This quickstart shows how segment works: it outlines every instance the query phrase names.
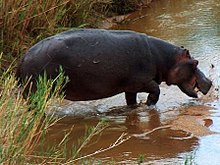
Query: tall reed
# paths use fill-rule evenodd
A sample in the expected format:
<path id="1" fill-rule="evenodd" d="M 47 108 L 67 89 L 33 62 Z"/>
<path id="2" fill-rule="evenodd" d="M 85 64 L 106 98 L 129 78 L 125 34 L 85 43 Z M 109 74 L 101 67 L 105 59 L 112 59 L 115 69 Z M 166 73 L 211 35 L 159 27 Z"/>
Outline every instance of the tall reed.
<path id="1" fill-rule="evenodd" d="M 23 162 L 28 162 L 27 155 L 32 154 L 35 148 L 42 136 L 45 132 L 50 127 L 56 122 L 55 118 L 51 115 L 45 115 L 46 110 L 55 102 L 62 100 L 63 97 L 61 85 L 65 81 L 66 83 L 64 75 L 60 73 L 55 80 L 47 80 L 46 76 L 40 77 L 38 83 L 38 91 L 30 95 L 30 99 L 25 100 L 22 96 L 22 90 L 17 89 L 18 83 L 10 68 L 4 72 L 0 78 L 0 118 L 0 129 L 1 133 L 0 138 L 0 164 L 20 164 Z"/>
<path id="2" fill-rule="evenodd" d="M 18 58 L 22 54 L 32 45 L 38 41 L 46 37 L 68 29 L 77 27 L 90 26 L 95 26 L 97 22 L 100 18 L 100 15 L 96 14 L 94 10 L 94 6 L 98 4 L 106 5 L 112 1 L 110 0 L 9 0 L 0 0 L 0 4 L 1 8 L 0 13 L 0 27 L 1 31 L 0 38 L 0 52 L 4 52 L 4 59 L 7 65 L 16 57 Z"/>
<path id="3" fill-rule="evenodd" d="M 86 132 L 84 137 L 80 140 L 78 144 L 74 145 L 71 150 L 67 150 L 67 144 L 71 130 L 65 133 L 61 141 L 48 148 L 45 147 L 45 136 L 50 128 L 60 120 L 60 118 L 54 116 L 52 112 L 56 104 L 62 101 L 64 94 L 62 90 L 65 85 L 68 81 L 68 77 L 65 77 L 61 67 L 60 70 L 60 74 L 54 79 L 48 79 L 46 74 L 39 76 L 37 83 L 37 89 L 35 92 L 31 92 L 25 100 L 23 97 L 23 88 L 18 88 L 18 81 L 12 71 L 12 67 L 10 67 L 4 71 L 0 77 L 0 154 L 0 164 L 52 164 L 57 164 L 73 162 L 80 157 L 80 152 L 94 136 L 98 136 L 101 131 L 107 127 L 106 122 L 100 122 L 94 127 L 89 127 Z M 38 149 L 43 146 L 41 150 Z"/>

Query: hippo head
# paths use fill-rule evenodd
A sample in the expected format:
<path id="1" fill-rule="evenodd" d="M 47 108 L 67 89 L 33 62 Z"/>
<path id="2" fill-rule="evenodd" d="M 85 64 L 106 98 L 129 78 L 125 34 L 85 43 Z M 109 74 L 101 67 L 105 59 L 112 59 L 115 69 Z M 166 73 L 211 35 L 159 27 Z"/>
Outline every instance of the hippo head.
<path id="1" fill-rule="evenodd" d="M 166 81 L 168 85 L 169 85 L 173 84 L 178 86 L 181 90 L 183 92 L 189 96 L 191 97 L 198 98 L 197 93 L 195 90 L 195 88 L 199 88 L 197 89 L 202 92 L 204 95 L 207 94 L 209 90 L 212 85 L 212 82 L 207 78 L 205 76 L 198 68 L 198 61 L 191 57 L 188 50 L 184 49 L 183 53 L 177 56 L 176 59 L 177 62 L 176 63 L 169 71 L 167 81 Z"/>

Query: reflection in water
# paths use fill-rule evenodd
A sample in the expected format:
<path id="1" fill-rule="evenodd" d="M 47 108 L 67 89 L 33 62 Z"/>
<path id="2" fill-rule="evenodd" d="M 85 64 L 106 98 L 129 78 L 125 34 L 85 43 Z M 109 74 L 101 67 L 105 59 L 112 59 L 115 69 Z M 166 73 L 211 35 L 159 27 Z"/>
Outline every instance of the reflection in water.
<path id="1" fill-rule="evenodd" d="M 113 158 L 118 162 L 126 164 L 132 164 L 137 163 L 137 159 L 140 155 L 144 155 L 145 161 L 149 164 L 184 164 L 184 161 L 187 156 L 193 154 L 196 163 L 201 164 L 217 164 L 220 162 L 219 158 L 220 138 L 219 134 L 206 136 L 201 138 L 191 138 L 187 140 L 176 140 L 189 135 L 184 131 L 175 131 L 168 128 L 160 129 L 149 134 L 147 132 L 161 126 L 179 114 L 181 110 L 179 108 L 181 103 L 188 103 L 189 98 L 184 95 L 175 87 L 167 87 L 162 84 L 161 97 L 157 106 L 157 110 L 148 108 L 147 106 L 141 105 L 132 110 L 127 107 L 123 107 L 125 104 L 124 96 L 119 95 L 109 99 L 98 100 L 93 102 L 83 102 L 82 104 L 76 103 L 79 110 L 83 111 L 90 108 L 96 109 L 101 115 L 112 106 L 123 106 L 120 108 L 111 109 L 113 113 L 105 114 L 110 121 L 110 125 L 103 133 L 101 137 L 97 137 L 82 151 L 83 155 L 91 153 L 101 148 L 106 148 L 111 144 L 120 136 L 122 132 L 126 132 L 132 138 L 116 148 L 95 156 L 97 159 L 106 160 Z M 220 85 L 220 12 L 220 0 L 163 0 L 155 0 L 149 7 L 130 15 L 129 21 L 124 24 L 113 28 L 124 29 L 129 29 L 149 34 L 161 38 L 177 45 L 182 45 L 188 49 L 194 57 L 200 61 L 199 67 L 205 74 L 210 76 L 214 83 L 215 88 L 218 89 Z M 94 125 L 98 122 L 97 118 L 81 119 L 77 119 L 69 117 L 64 119 L 52 128 L 48 134 L 48 143 L 59 141 L 63 137 L 62 132 L 69 129 L 74 125 L 69 146 L 70 147 L 75 144 L 78 138 L 83 136 L 86 125 Z M 203 97 L 199 101 L 200 105 L 204 102 L 214 108 L 212 116 L 204 119 L 204 126 L 209 128 L 215 132 L 220 133 L 220 116 L 219 112 L 220 108 L 219 101 L 213 103 L 209 97 L 214 94 L 213 90 L 208 96 Z M 192 105 L 197 104 L 198 101 L 191 100 Z M 219 97 L 218 90 L 216 92 Z"/>
<path id="2" fill-rule="evenodd" d="M 120 135 L 124 132 L 128 133 L 131 138 L 117 147 L 102 153 L 95 155 L 96 159 L 100 160 L 104 162 L 109 161 L 113 158 L 117 162 L 128 164 L 132 164 L 137 163 L 137 159 L 140 155 L 144 155 L 145 161 L 150 162 L 154 162 L 161 163 L 168 162 L 179 163 L 184 161 L 185 157 L 185 153 L 191 152 L 195 147 L 198 143 L 198 138 L 191 138 L 187 140 L 181 140 L 182 137 L 186 137 L 188 136 L 187 132 L 183 131 L 175 131 L 168 128 L 170 127 L 153 131 L 152 130 L 163 125 L 160 119 L 160 114 L 157 110 L 153 109 L 146 109 L 146 105 L 145 108 L 145 117 L 148 117 L 143 120 L 139 112 L 133 111 L 127 113 L 125 117 L 125 123 L 120 123 L 114 122 L 114 117 L 111 118 L 110 125 L 100 136 L 94 137 L 90 143 L 82 150 L 83 155 L 86 155 L 107 147 L 115 142 Z M 59 142 L 64 135 L 65 130 L 69 129 L 74 125 L 72 132 L 70 135 L 71 139 L 68 143 L 69 151 L 71 146 L 76 143 L 78 139 L 84 136 L 84 132 L 87 125 L 93 126 L 97 124 L 97 120 L 95 118 L 83 119 L 78 119 L 68 117 L 70 118 L 65 118 L 57 124 L 50 130 L 46 139 L 46 143 L 51 146 L 55 143 Z M 143 138 L 142 134 L 150 131 L 152 132 L 146 134 Z M 62 129 L 62 132 L 57 130 Z M 176 139 L 180 138 L 180 140 Z"/>

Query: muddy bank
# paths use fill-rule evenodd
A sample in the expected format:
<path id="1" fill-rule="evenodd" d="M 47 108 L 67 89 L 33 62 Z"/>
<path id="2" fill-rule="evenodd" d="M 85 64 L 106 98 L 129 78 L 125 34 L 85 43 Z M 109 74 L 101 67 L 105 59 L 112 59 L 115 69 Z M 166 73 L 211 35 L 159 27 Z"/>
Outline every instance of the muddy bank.
<path id="1" fill-rule="evenodd" d="M 134 2 L 134 1 L 129 5 L 130 4 L 126 4 L 130 6 L 128 8 L 132 10 L 126 10 L 126 5 L 121 4 L 121 5 L 117 6 L 120 8 L 120 6 L 122 7 L 122 11 L 125 11 L 123 12 L 119 12 L 115 13 L 113 12 L 109 14 L 108 15 L 107 13 L 108 17 L 102 21 L 101 22 L 98 26 L 100 28 L 109 29 L 113 27 L 119 25 L 117 24 L 122 24 L 126 22 L 128 17 L 135 11 L 137 10 L 141 10 L 142 8 L 146 8 L 154 1 L 152 0 L 141 0 L 137 2 Z M 116 4 L 118 4 L 117 2 Z"/>

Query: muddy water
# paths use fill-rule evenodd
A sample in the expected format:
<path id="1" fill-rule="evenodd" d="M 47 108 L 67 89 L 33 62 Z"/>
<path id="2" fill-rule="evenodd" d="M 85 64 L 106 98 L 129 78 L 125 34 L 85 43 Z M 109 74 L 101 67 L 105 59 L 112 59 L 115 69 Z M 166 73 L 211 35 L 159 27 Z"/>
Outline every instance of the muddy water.
<path id="1" fill-rule="evenodd" d="M 177 45 L 183 46 L 190 50 L 192 56 L 199 60 L 199 68 L 214 82 L 214 86 L 206 96 L 202 96 L 198 99 L 193 99 L 180 92 L 178 88 L 173 86 L 168 87 L 164 84 L 161 85 L 161 94 L 160 99 L 156 107 L 150 108 L 143 104 L 146 98 L 146 94 L 140 94 L 138 97 L 140 103 L 138 107 L 129 108 L 125 106 L 124 94 L 117 95 L 111 98 L 87 102 L 65 102 L 63 106 L 56 113 L 62 116 L 68 116 L 52 127 L 47 136 L 48 145 L 52 145 L 62 139 L 64 132 L 73 127 L 68 145 L 68 149 L 77 144 L 78 139 L 83 137 L 86 126 L 95 126 L 100 119 L 104 118 L 109 121 L 109 125 L 100 136 L 93 138 L 89 144 L 85 146 L 81 153 L 83 155 L 87 155 L 101 149 L 107 148 L 112 144 L 124 133 L 126 133 L 123 143 L 98 154 L 93 155 L 92 159 L 97 160 L 96 163 L 108 161 L 112 161 L 121 164 L 137 164 L 139 159 L 143 158 L 145 164 L 184 164 L 186 159 L 196 164 L 220 164 L 220 101 L 218 98 L 220 94 L 219 90 L 220 80 L 220 0 L 161 0 L 155 0 L 150 6 L 129 15 L 122 25 L 113 27 L 116 29 L 128 29 L 141 32 L 161 38 Z"/>

